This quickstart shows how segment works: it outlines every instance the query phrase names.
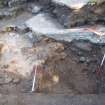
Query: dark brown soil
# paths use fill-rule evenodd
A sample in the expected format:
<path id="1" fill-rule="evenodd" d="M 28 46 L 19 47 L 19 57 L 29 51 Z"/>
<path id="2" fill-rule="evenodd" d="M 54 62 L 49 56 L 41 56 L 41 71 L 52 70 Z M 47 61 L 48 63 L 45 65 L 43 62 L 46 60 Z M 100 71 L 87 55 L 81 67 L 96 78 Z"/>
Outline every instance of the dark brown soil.
<path id="1" fill-rule="evenodd" d="M 105 89 L 104 84 L 105 84 L 104 77 L 104 66 L 102 75 L 98 74 L 97 73 L 96 71 L 101 61 L 103 55 L 102 51 L 104 50 L 104 46 L 100 46 L 91 44 L 90 42 L 84 41 L 73 41 L 72 43 L 64 42 L 59 42 L 51 39 L 47 39 L 46 41 L 46 38 L 39 42 L 35 45 L 36 47 L 39 46 L 39 47 L 43 45 L 47 48 L 47 45 L 53 45 L 53 43 L 59 43 L 60 45 L 60 47 L 56 48 L 55 52 L 54 54 L 52 49 L 50 54 L 52 54 L 46 61 L 43 66 L 44 68 L 41 69 L 41 71 L 45 69 L 48 71 L 41 72 L 43 76 L 42 77 L 38 79 L 36 92 L 48 93 L 67 94 L 96 94 L 104 92 Z M 30 92 L 32 85 L 32 80 L 33 76 L 32 75 L 29 77 L 22 79 L 23 78 L 20 79 L 19 77 L 12 74 L 9 74 L 9 79 L 5 81 L 4 79 L 4 83 L 0 84 L 0 93 L 7 94 L 14 93 L 18 94 L 19 93 Z M 8 74 L 5 72 L 1 72 L 0 75 L 1 80 L 6 77 L 7 79 L 8 75 L 6 76 L 4 75 Z M 57 80 L 57 83 L 52 83 L 54 82 L 50 79 L 55 76 L 56 76 Z M 37 75 L 37 77 L 39 76 L 41 75 Z"/>
<path id="2" fill-rule="evenodd" d="M 104 16 L 105 12 L 105 7 L 104 9 L 105 5 L 105 2 L 102 3 L 98 4 L 100 5 L 86 5 L 79 10 L 73 10 L 70 15 L 69 18 L 70 16 L 69 20 L 70 20 L 68 25 L 69 29 L 71 27 L 79 26 L 88 25 L 89 24 L 90 25 L 97 24 L 95 23 L 100 24 L 101 24 L 105 25 L 105 17 L 104 19 L 105 15 Z"/>

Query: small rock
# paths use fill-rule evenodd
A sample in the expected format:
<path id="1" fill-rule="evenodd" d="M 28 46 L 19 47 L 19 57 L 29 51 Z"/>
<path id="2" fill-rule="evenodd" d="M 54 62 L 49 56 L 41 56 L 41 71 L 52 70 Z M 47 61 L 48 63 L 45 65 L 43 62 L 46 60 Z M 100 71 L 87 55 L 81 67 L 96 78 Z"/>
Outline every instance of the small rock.
<path id="1" fill-rule="evenodd" d="M 18 25 L 17 28 L 18 29 L 15 31 L 20 32 L 24 33 L 29 32 L 29 28 L 27 27 L 25 26 L 27 25 L 21 24 L 23 25 Z"/>
<path id="2" fill-rule="evenodd" d="M 12 13 L 8 11 L 4 11 L 3 14 L 5 17 L 10 17 L 14 15 Z"/>
<path id="3" fill-rule="evenodd" d="M 2 17 L 4 16 L 2 12 L 0 12 L 0 19 L 4 18 Z"/>
<path id="4" fill-rule="evenodd" d="M 83 54 L 81 51 L 77 51 L 77 55 L 80 56 L 84 55 Z"/>
<path id="5" fill-rule="evenodd" d="M 36 15 L 30 19 L 25 22 L 26 26 L 32 30 L 33 32 L 38 33 L 38 35 L 42 34 L 45 35 L 50 33 L 54 33 L 54 35 L 56 31 L 60 31 L 58 30 L 62 28 L 62 27 L 57 21 L 57 20 L 51 17 L 50 17 L 48 13 L 41 13 L 37 15 Z"/>
<path id="6" fill-rule="evenodd" d="M 32 13 L 35 14 L 39 13 L 42 9 L 43 8 L 39 6 L 35 6 L 32 10 Z"/>
<path id="7" fill-rule="evenodd" d="M 34 35 L 32 32 L 28 32 L 25 34 L 29 39 L 29 41 L 30 39 L 32 43 L 38 42 L 41 38 L 41 36 Z"/>
<path id="8" fill-rule="evenodd" d="M 80 57 L 79 61 L 80 63 L 84 63 L 86 60 L 86 58 L 84 57 Z"/>
<path id="9" fill-rule="evenodd" d="M 92 49 L 92 45 L 88 42 L 87 42 L 78 41 L 74 42 L 74 45 L 81 50 L 90 52 Z"/>
<path id="10" fill-rule="evenodd" d="M 10 0 L 8 1 L 8 5 L 11 9 L 11 7 L 14 7 L 21 4 L 25 3 L 27 0 Z"/>
<path id="11" fill-rule="evenodd" d="M 88 63 L 89 65 L 92 60 L 88 58 L 86 60 L 87 65 Z"/>
<path id="12" fill-rule="evenodd" d="M 43 3 L 42 0 L 38 0 L 38 1 L 40 5 L 44 5 L 45 6 L 50 4 L 51 2 L 51 0 L 43 0 Z"/>
<path id="13" fill-rule="evenodd" d="M 80 1 L 76 0 L 51 0 L 55 3 L 61 5 L 63 5 L 70 8 L 77 9 L 78 7 L 78 9 L 87 4 L 88 1 L 91 1 L 89 0 L 78 0 Z"/>
<path id="14" fill-rule="evenodd" d="M 20 80 L 19 78 L 15 78 L 14 80 L 13 78 L 13 83 L 16 84 L 17 84 L 21 81 Z"/>
<path id="15" fill-rule="evenodd" d="M 101 51 L 104 56 L 105 53 L 105 46 L 101 48 Z"/>
<path id="16" fill-rule="evenodd" d="M 11 83 L 13 79 L 9 76 L 4 74 L 0 75 L 0 83 L 1 85 L 10 83 L 10 81 Z"/>
<path id="17" fill-rule="evenodd" d="M 11 78 L 11 77 L 6 75 L 5 78 L 4 82 L 7 84 L 11 82 L 12 82 L 13 78 Z"/>
<path id="18" fill-rule="evenodd" d="M 95 73 L 96 72 L 96 68 L 93 68 L 92 71 L 92 73 Z"/>

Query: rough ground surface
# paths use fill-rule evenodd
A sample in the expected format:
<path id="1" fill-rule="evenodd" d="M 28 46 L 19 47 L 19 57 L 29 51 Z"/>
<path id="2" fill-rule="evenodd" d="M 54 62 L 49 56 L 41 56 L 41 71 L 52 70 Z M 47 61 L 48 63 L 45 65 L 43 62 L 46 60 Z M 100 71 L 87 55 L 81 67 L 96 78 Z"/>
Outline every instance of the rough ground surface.
<path id="1" fill-rule="evenodd" d="M 34 67 L 36 62 L 43 62 L 39 66 L 37 72 L 37 80 L 36 91 L 43 92 L 59 93 L 80 94 L 99 93 L 104 92 L 104 75 L 102 75 L 102 81 L 99 77 L 97 80 L 96 69 L 97 71 L 97 64 L 99 65 L 101 61 L 100 61 L 102 58 L 102 54 L 101 50 L 104 50 L 104 45 L 103 47 L 94 45 L 88 42 L 80 41 L 74 41 L 70 43 L 66 42 L 58 42 L 52 39 L 46 38 L 42 38 L 39 42 L 35 43 L 32 43 L 28 36 L 19 34 L 14 32 L 6 32 L 1 34 L 0 42 L 1 44 L 1 60 L 0 64 L 1 68 L 1 74 L 0 85 L 1 83 L 0 92 L 6 94 L 10 93 L 14 93 L 29 92 L 31 89 L 32 83 L 32 79 Z M 22 79 L 21 81 L 19 80 Z"/>
<path id="2" fill-rule="evenodd" d="M 104 36 L 100 37 L 95 35 L 104 35 L 99 31 L 104 32 L 104 26 L 100 25 L 94 25 L 97 27 L 84 26 L 88 29 L 80 28 L 80 27 L 73 29 L 68 30 L 63 27 L 66 26 L 70 27 L 72 22 L 71 21 L 69 25 L 70 17 L 70 12 L 75 13 L 70 7 L 63 5 L 58 2 L 55 6 L 55 2 L 50 2 L 50 0 L 38 0 L 38 3 L 34 3 L 27 5 L 26 12 L 23 13 L 15 18 L 16 17 L 10 18 L 6 18 L 0 21 L 0 81 L 0 105 L 33 105 L 35 104 L 40 105 L 44 104 L 45 105 L 53 104 L 62 105 L 66 104 L 77 105 L 103 105 L 105 104 L 104 100 L 105 96 L 101 94 L 105 93 L 105 68 L 104 64 L 100 70 L 99 67 L 100 63 L 105 52 L 105 46 L 102 41 L 102 45 L 90 43 L 91 42 L 86 40 L 89 38 L 92 40 L 97 41 L 96 36 L 99 41 L 101 37 L 104 42 Z M 73 26 L 81 26 L 81 18 L 82 14 L 84 14 L 84 8 L 90 13 L 87 8 L 83 7 L 83 11 L 79 10 L 77 14 L 73 14 L 71 20 L 74 21 Z M 32 14 L 34 14 L 34 18 L 37 24 L 35 24 L 37 31 L 35 29 L 34 33 L 28 29 L 24 26 L 24 22 L 28 19 L 32 17 Z M 34 71 L 37 66 L 35 91 L 34 93 L 30 93 L 32 85 L 32 81 L 34 74 Z M 18 4 L 20 0 L 16 0 L 18 1 L 10 3 L 10 9 L 15 5 L 14 3 Z M 38 32 L 45 32 L 44 35 L 39 35 Z M 80 36 L 78 40 L 73 40 L 72 35 L 74 39 L 78 37 L 76 35 Z M 82 17 L 84 21 L 88 19 L 86 17 Z M 89 35 L 92 34 L 92 37 L 86 36 L 84 35 Z M 95 30 L 99 30 L 98 34 Z M 96 19 L 91 21 L 96 22 Z M 103 23 L 103 16 L 101 21 Z M 92 8 L 96 8 L 94 5 Z M 101 13 L 105 13 L 102 10 Z M 74 18 L 76 16 L 78 20 Z M 80 29 L 78 34 L 78 28 Z M 49 38 L 50 36 L 54 39 Z M 58 30 L 63 28 L 63 30 Z M 60 1 L 64 3 L 66 2 Z M 91 13 L 88 18 L 90 17 Z M 39 30 L 37 29 L 42 28 Z"/>
<path id="3" fill-rule="evenodd" d="M 85 6 L 80 9 L 80 10 L 73 13 L 71 15 L 69 19 L 70 19 L 70 26 L 79 26 L 87 24 L 94 24 L 99 23 L 104 24 L 105 23 L 104 18 L 105 8 L 104 10 L 105 2 L 102 3 L 98 5 L 92 5 L 94 6 L 89 5 L 91 6 L 87 5 Z"/>
<path id="4" fill-rule="evenodd" d="M 97 4 L 93 5 L 87 4 L 85 5 L 81 8 L 76 10 L 74 9 L 69 8 L 69 9 L 64 6 L 58 6 L 57 10 L 55 7 L 55 11 L 57 12 L 52 12 L 56 17 L 59 22 L 67 28 L 78 26 L 82 26 L 87 24 L 91 24 L 92 25 L 97 23 L 100 24 L 104 24 L 105 22 L 104 15 L 105 11 L 104 7 L 105 5 L 105 1 L 103 0 L 102 1 L 102 3 L 101 0 L 99 0 L 100 2 Z M 62 9 L 62 12 L 59 10 Z M 64 11 L 66 12 L 63 12 Z"/>

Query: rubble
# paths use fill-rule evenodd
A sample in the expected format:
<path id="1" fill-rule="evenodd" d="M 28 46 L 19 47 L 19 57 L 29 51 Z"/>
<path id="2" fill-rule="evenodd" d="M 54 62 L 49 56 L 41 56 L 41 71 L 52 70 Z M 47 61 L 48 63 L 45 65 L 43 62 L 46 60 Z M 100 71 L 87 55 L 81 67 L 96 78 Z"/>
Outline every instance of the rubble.
<path id="1" fill-rule="evenodd" d="M 47 25 L 47 26 L 40 21 L 41 20 L 37 21 L 36 18 L 37 20 L 37 16 L 31 19 L 26 22 L 27 27 L 34 32 L 39 36 L 44 35 L 48 37 L 53 38 L 57 40 L 61 40 L 70 42 L 74 40 L 86 40 L 91 42 L 92 43 L 101 44 L 105 44 L 105 35 L 101 36 L 97 36 L 97 34 L 91 31 L 87 30 L 84 28 L 80 28 L 64 29 L 60 28 L 60 30 L 57 26 L 57 28 L 52 26 L 50 29 L 50 26 Z M 105 29 L 104 27 L 102 27 L 103 32 L 104 34 Z M 38 25 L 36 22 L 36 21 L 39 23 Z M 47 23 L 50 24 L 50 22 Z M 38 29 L 40 28 L 41 30 Z M 37 26 L 39 27 L 36 27 Z"/>
<path id="2" fill-rule="evenodd" d="M 76 47 L 84 51 L 86 51 L 90 52 L 92 50 L 92 46 L 89 42 L 83 41 L 76 41 L 75 44 Z"/>
<path id="3" fill-rule="evenodd" d="M 56 20 L 52 18 L 46 13 L 46 14 L 41 13 L 33 17 L 27 21 L 26 22 L 27 27 L 28 27 L 33 30 L 33 27 L 37 33 L 37 31 L 38 31 L 43 33 L 47 33 L 49 31 L 53 31 L 62 27 L 59 23 L 57 24 Z M 40 31 L 39 30 L 40 28 Z"/>
<path id="4" fill-rule="evenodd" d="M 81 1 L 76 0 L 72 1 L 73 0 L 51 0 L 54 2 L 60 5 L 66 6 L 70 8 L 75 8 L 73 9 L 77 8 L 80 8 L 87 4 L 89 1 L 90 0 L 79 0 Z M 80 7 L 78 7 L 78 6 L 79 6 Z"/>
<path id="5" fill-rule="evenodd" d="M 9 84 L 11 81 L 12 83 L 13 78 L 5 74 L 1 73 L 0 74 L 0 85 Z"/>

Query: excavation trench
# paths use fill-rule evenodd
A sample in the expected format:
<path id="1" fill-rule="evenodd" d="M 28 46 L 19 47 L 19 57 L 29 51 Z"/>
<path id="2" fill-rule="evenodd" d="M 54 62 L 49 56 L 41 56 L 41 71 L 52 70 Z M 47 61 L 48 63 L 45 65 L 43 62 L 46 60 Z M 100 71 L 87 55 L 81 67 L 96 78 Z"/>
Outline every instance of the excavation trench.
<path id="1" fill-rule="evenodd" d="M 94 30 L 100 29 L 101 25 L 94 24 L 93 27 L 87 26 L 75 28 L 76 29 L 66 29 L 71 27 L 72 26 L 81 26 L 85 24 L 84 21 L 88 21 L 87 17 L 85 17 L 85 11 L 81 9 L 76 15 L 72 13 L 73 14 L 69 22 L 69 13 L 71 9 L 67 7 L 60 5 L 56 5 L 52 4 L 46 8 L 43 7 L 43 11 L 39 12 L 39 13 L 34 15 L 34 17 L 26 22 L 27 26 L 31 30 L 26 30 L 26 26 L 23 30 L 20 23 L 22 23 L 33 16 L 28 12 L 24 13 L 20 16 L 16 18 L 13 18 L 8 21 L 4 19 L 0 21 L 0 28 L 1 26 L 0 33 L 0 93 L 5 94 L 9 94 L 30 93 L 32 88 L 32 83 L 35 72 L 36 64 L 37 64 L 35 92 L 41 93 L 56 94 L 68 94 L 72 95 L 79 94 L 99 94 L 105 92 L 105 68 L 104 64 L 100 70 L 99 67 L 100 63 L 105 52 L 105 36 L 99 37 Z M 90 24 L 94 17 L 89 15 L 92 19 L 89 20 Z M 102 26 L 102 32 L 105 32 L 105 28 Z M 2 27 L 7 27 L 3 32 Z M 11 30 L 11 24 L 14 25 Z M 83 22 L 80 21 L 82 16 Z M 93 22 L 97 22 L 94 19 Z M 88 29 L 86 31 L 84 27 Z M 79 17 L 79 12 L 81 13 Z M 16 28 L 20 26 L 21 28 Z M 86 7 L 87 13 L 88 11 Z M 55 19 L 53 19 L 56 18 L 56 22 Z"/>
<path id="2" fill-rule="evenodd" d="M 36 78 L 35 92 L 46 93 L 67 94 L 93 94 L 104 93 L 105 88 L 104 86 L 105 84 L 104 79 L 105 81 L 104 71 L 104 67 L 101 69 L 103 70 L 101 76 L 100 74 L 98 75 L 96 71 L 100 63 L 104 53 L 105 46 L 94 45 L 88 41 L 86 41 L 78 40 L 80 41 L 74 40 L 71 42 L 57 41 L 53 39 L 45 37 L 38 38 L 38 40 L 32 43 L 32 39 L 31 41 L 28 36 L 30 34 L 20 34 L 16 32 L 12 31 L 14 32 L 4 32 L 0 33 L 0 86 L 0 93 L 7 94 L 11 93 L 15 94 L 14 93 L 18 94 L 19 93 L 30 92 L 32 87 L 32 81 L 34 73 L 35 65 L 36 63 L 39 64 L 37 69 Z"/>

